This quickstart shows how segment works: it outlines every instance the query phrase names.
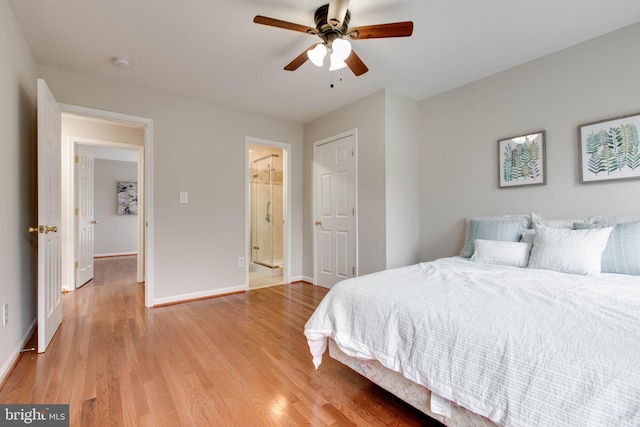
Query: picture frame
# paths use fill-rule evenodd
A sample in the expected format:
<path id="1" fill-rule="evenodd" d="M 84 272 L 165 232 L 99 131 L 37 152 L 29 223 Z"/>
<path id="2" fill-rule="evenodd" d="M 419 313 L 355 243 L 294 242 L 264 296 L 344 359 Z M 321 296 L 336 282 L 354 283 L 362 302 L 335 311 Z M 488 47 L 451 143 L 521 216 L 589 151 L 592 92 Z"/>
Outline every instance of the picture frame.
<path id="1" fill-rule="evenodd" d="M 504 188 L 537 185 L 546 185 L 546 133 L 543 129 L 539 131 L 498 140 L 498 176 L 499 188 Z"/>
<path id="2" fill-rule="evenodd" d="M 137 215 L 138 211 L 138 195 L 137 182 L 117 182 L 117 215 Z"/>
<path id="3" fill-rule="evenodd" d="M 580 183 L 588 183 L 634 179 L 640 179 L 640 113 L 623 116 L 585 124 L 578 126 L 580 161 Z"/>

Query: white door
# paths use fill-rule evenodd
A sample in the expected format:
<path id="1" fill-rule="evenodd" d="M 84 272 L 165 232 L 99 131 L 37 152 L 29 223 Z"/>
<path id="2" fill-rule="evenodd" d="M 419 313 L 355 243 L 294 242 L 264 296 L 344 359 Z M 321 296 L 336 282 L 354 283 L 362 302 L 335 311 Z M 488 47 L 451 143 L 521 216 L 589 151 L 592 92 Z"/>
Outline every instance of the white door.
<path id="1" fill-rule="evenodd" d="M 316 146 L 314 154 L 315 170 L 315 201 L 316 213 L 315 217 L 316 243 L 316 284 L 325 287 L 332 287 L 336 282 L 356 275 L 356 183 L 355 138 L 353 134 L 342 138 Z"/>
<path id="2" fill-rule="evenodd" d="M 37 124 L 38 214 L 37 276 L 38 312 L 38 353 L 44 352 L 61 323 L 62 316 L 61 297 L 61 235 L 60 231 L 61 217 L 61 109 L 44 80 L 37 79 Z"/>
<path id="3" fill-rule="evenodd" d="M 76 206 L 75 210 L 76 228 L 76 287 L 80 287 L 92 279 L 94 274 L 94 227 L 97 222 L 95 218 L 94 205 L 94 154 L 85 146 L 81 145 L 77 145 L 75 161 L 76 175 L 76 180 L 75 184 L 76 191 L 75 200 Z"/>

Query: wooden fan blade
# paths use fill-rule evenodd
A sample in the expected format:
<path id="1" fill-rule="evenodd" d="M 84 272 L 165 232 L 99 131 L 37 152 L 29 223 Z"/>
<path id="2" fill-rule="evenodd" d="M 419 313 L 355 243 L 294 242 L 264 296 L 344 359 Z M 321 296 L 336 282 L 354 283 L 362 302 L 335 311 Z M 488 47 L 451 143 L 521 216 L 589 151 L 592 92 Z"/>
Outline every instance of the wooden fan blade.
<path id="1" fill-rule="evenodd" d="M 413 29 L 413 22 L 411 21 L 402 22 L 356 27 L 349 30 L 348 34 L 351 39 L 355 40 L 376 38 L 407 37 L 412 35 Z"/>
<path id="2" fill-rule="evenodd" d="M 254 18 L 253 22 L 259 24 L 280 28 L 291 30 L 314 35 L 317 34 L 317 29 L 289 22 L 263 16 L 258 15 Z"/>
<path id="3" fill-rule="evenodd" d="M 349 0 L 330 0 L 329 3 L 327 15 L 327 23 L 333 27 L 337 28 L 341 27 L 344 21 L 348 8 Z"/>
<path id="4" fill-rule="evenodd" d="M 284 70 L 290 71 L 294 71 L 296 70 L 308 60 L 308 57 L 307 52 L 315 47 L 315 46 L 320 43 L 315 43 L 317 44 L 314 44 L 304 51 L 297 57 L 292 61 L 284 67 Z"/>
<path id="5" fill-rule="evenodd" d="M 356 53 L 352 50 L 351 54 L 344 60 L 347 65 L 355 75 L 355 76 L 359 76 L 367 72 L 368 68 Z"/>

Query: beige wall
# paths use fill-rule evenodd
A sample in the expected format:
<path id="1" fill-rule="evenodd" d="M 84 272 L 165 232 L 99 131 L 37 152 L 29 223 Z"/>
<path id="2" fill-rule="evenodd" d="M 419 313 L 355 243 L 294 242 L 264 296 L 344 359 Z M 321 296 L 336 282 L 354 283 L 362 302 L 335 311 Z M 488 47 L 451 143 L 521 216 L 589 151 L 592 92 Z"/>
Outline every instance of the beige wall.
<path id="1" fill-rule="evenodd" d="M 117 197 L 116 192 L 117 182 L 137 182 L 138 163 L 132 162 L 101 159 L 95 159 L 94 190 L 94 199 L 95 219 L 99 222 L 94 228 L 94 252 L 96 256 L 120 254 L 137 252 L 137 238 L 138 220 L 137 215 L 117 215 Z"/>
<path id="2" fill-rule="evenodd" d="M 36 225 L 36 148 L 35 144 L 36 106 L 36 83 L 35 64 L 22 33 L 6 0 L 0 0 L 0 128 L 0 182 L 5 183 L 0 188 L 0 222 L 4 230 L 0 252 L 0 317 L 4 303 L 9 304 L 9 321 L 6 327 L 0 326 L 0 383 L 17 355 L 36 317 L 36 299 L 35 254 L 36 236 L 27 232 L 28 227 Z"/>
<path id="3" fill-rule="evenodd" d="M 332 113 L 305 124 L 304 130 L 305 150 L 305 191 L 304 276 L 313 278 L 313 206 L 312 193 L 313 171 L 313 144 L 330 137 L 357 128 L 358 208 L 358 271 L 360 275 L 418 262 L 418 182 L 417 178 L 418 130 L 418 106 L 416 102 L 387 90 L 383 90 L 357 101 Z"/>
<path id="4" fill-rule="evenodd" d="M 580 124 L 640 112 L 640 56 L 636 53 L 640 44 L 640 24 L 631 26 L 421 102 L 420 111 L 420 258 L 426 260 L 458 254 L 462 247 L 464 218 L 468 216 L 539 212 L 544 216 L 556 218 L 591 215 L 640 214 L 640 181 L 580 184 L 577 128 Z M 499 189 L 497 179 L 497 139 L 546 129 L 547 185 L 541 186 Z"/>
<path id="5" fill-rule="evenodd" d="M 302 170 L 302 125 L 233 110 L 137 88 L 108 82 L 40 66 L 39 73 L 47 82 L 59 102 L 144 117 L 153 118 L 153 165 L 154 255 L 155 300 L 162 302 L 185 297 L 213 294 L 246 286 L 245 270 L 238 267 L 238 257 L 245 256 L 245 247 L 248 237 L 245 232 L 245 136 L 292 144 L 292 176 L 292 278 L 300 277 Z M 179 204 L 179 192 L 189 192 L 189 204 Z"/>
<path id="6" fill-rule="evenodd" d="M 103 141 L 123 143 L 137 145 L 144 145 L 144 129 L 140 127 L 131 126 L 123 124 L 79 117 L 65 114 L 62 119 L 62 133 L 63 141 L 65 141 L 70 137 L 78 137 L 94 139 Z"/>
<path id="7" fill-rule="evenodd" d="M 386 95 L 385 128 L 385 160 L 386 182 L 385 192 L 386 200 L 386 268 L 393 268 L 409 265 L 418 262 L 419 246 L 419 205 L 418 196 L 419 192 L 418 169 L 418 103 L 408 98 L 387 90 Z"/>
<path id="8" fill-rule="evenodd" d="M 358 267 L 360 275 L 383 269 L 386 265 L 385 252 L 385 137 L 385 91 L 381 91 L 353 103 L 341 109 L 308 123 L 304 127 L 305 156 L 304 225 L 304 261 L 303 265 L 304 277 L 313 278 L 313 226 L 314 218 L 312 210 L 313 148 L 314 143 L 341 133 L 357 128 L 358 196 Z"/>

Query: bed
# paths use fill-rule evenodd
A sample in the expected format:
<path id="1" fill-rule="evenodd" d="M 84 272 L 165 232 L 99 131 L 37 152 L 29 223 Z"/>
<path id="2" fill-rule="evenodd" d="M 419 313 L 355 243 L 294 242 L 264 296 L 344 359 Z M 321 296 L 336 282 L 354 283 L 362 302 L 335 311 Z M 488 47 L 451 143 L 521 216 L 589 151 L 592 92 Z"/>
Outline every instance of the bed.
<path id="1" fill-rule="evenodd" d="M 598 218 L 566 220 L 560 223 L 544 222 L 537 215 L 468 219 L 462 255 L 345 280 L 332 287 L 304 327 L 316 369 L 328 347 L 330 355 L 444 424 L 454 426 L 640 426 L 640 222 L 627 219 L 602 220 Z"/>

